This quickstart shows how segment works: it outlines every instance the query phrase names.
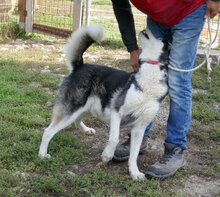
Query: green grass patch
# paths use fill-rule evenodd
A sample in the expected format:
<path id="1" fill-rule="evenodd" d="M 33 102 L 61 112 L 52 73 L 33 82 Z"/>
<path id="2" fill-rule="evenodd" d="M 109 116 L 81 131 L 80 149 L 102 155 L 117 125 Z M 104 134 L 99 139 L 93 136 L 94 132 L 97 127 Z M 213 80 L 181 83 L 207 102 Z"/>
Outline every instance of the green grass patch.
<path id="1" fill-rule="evenodd" d="M 99 197 L 104 196 L 150 196 L 154 197 L 164 196 L 172 194 L 171 190 L 162 188 L 160 184 L 160 181 L 156 180 L 147 180 L 143 182 L 132 181 L 128 176 L 113 175 L 106 169 L 92 168 L 88 173 L 81 176 L 70 177 L 69 184 L 73 187 L 72 196 L 95 196 Z"/>
<path id="2" fill-rule="evenodd" d="M 0 179 L 0 196 L 13 196 L 17 192 L 16 185 L 21 181 L 21 177 L 14 176 L 14 172 L 33 173 L 40 177 L 47 174 L 64 171 L 77 162 L 81 162 L 84 160 L 83 153 L 84 145 L 80 140 L 68 133 L 60 133 L 56 135 L 50 145 L 49 150 L 53 158 L 49 160 L 40 160 L 38 157 L 38 152 L 42 134 L 40 131 L 48 125 L 50 121 L 50 113 L 51 109 L 44 104 L 49 101 L 54 103 L 55 99 L 55 96 L 49 95 L 43 88 L 57 89 L 58 77 L 51 75 L 38 72 L 31 72 L 24 69 L 19 64 L 12 60 L 6 60 L 0 61 L 0 151 L 0 176 L 4 178 L 4 182 L 1 177 Z M 63 191 L 56 186 L 53 186 L 59 194 Z M 35 87 L 31 85 L 34 82 L 40 84 L 40 87 Z M 51 176 L 45 178 L 49 184 Z M 56 182 L 56 178 L 51 184 Z M 19 187 L 25 187 L 27 186 L 22 186 L 19 184 Z M 7 176 L 2 175 L 7 173 Z"/>
<path id="3" fill-rule="evenodd" d="M 8 171 L 9 170 L 0 169 L 0 196 L 3 197 L 13 197 L 14 192 L 13 192 L 12 188 L 16 188 L 19 184 L 19 180 L 18 177 L 14 176 L 13 173 Z"/>
<path id="4" fill-rule="evenodd" d="M 220 111 L 214 108 L 212 104 L 219 103 L 220 101 L 220 81 L 219 79 L 220 71 L 219 67 L 214 67 L 211 76 L 211 82 L 206 81 L 207 79 L 207 74 L 206 69 L 204 66 L 203 68 L 193 73 L 192 82 L 193 88 L 195 88 L 199 89 L 199 92 L 193 95 L 193 102 L 194 100 L 193 109 L 193 118 L 199 121 L 207 124 L 213 121 L 219 121 L 220 119 Z M 202 91 L 205 90 L 204 92 Z"/>
<path id="5" fill-rule="evenodd" d="M 82 174 L 78 174 L 74 176 L 69 175 L 67 171 L 71 169 L 74 164 L 85 163 L 84 154 L 88 153 L 86 146 L 82 141 L 75 137 L 69 132 L 64 133 L 60 132 L 53 139 L 50 144 L 48 152 L 52 155 L 51 159 L 42 160 L 38 158 L 38 152 L 43 130 L 50 122 L 51 107 L 45 105 L 49 100 L 52 104 L 56 98 L 55 94 L 51 96 L 44 88 L 48 88 L 52 91 L 56 92 L 59 82 L 58 76 L 50 73 L 42 73 L 39 71 L 29 71 L 27 67 L 6 56 L 3 55 L 0 64 L 0 162 L 0 196 L 16 196 L 20 197 L 27 196 L 39 197 L 52 196 L 125 196 L 162 196 L 176 195 L 170 189 L 164 188 L 159 180 L 147 180 L 143 182 L 132 181 L 128 173 L 124 176 L 117 173 L 106 168 L 94 168 L 88 169 Z M 91 118 L 87 118 L 85 122 L 89 125 L 99 127 L 103 124 L 96 119 Z M 30 61 L 29 65 L 34 66 Z"/>
<path id="6" fill-rule="evenodd" d="M 194 118 L 201 122 L 208 123 L 215 120 L 220 120 L 220 113 L 211 109 L 211 106 L 205 103 L 195 103 L 193 106 L 193 118 Z"/>

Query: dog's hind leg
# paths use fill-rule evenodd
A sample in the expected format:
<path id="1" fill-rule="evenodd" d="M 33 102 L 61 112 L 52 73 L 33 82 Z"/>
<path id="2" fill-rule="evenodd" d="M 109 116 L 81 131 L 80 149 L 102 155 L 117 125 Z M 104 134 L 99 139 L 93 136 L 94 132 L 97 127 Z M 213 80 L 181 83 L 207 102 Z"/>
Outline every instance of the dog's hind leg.
<path id="1" fill-rule="evenodd" d="M 71 124 L 84 112 L 83 109 L 79 109 L 70 115 L 64 114 L 66 115 L 62 115 L 62 111 L 56 110 L 56 108 L 54 109 L 52 121 L 48 128 L 45 129 L 42 139 L 39 151 L 39 157 L 44 158 L 50 158 L 50 155 L 48 154 L 47 153 L 48 146 L 50 141 L 54 136 L 57 133 L 61 130 L 65 128 Z"/>
<path id="2" fill-rule="evenodd" d="M 72 116 L 68 116 L 60 118 L 59 118 L 55 116 L 55 120 L 53 120 L 49 127 L 45 129 L 44 134 L 43 134 L 41 143 L 39 151 L 39 157 L 44 158 L 50 158 L 50 155 L 48 154 L 47 153 L 48 146 L 50 141 L 54 136 L 57 133 L 61 130 L 68 126 L 74 121 L 71 117 Z"/>
<path id="3" fill-rule="evenodd" d="M 106 147 L 105 148 L 102 154 L 102 159 L 103 163 L 106 163 L 112 159 L 117 145 L 119 141 L 119 135 L 120 127 L 121 117 L 119 113 L 115 111 L 112 111 L 111 113 L 110 130 L 109 136 L 109 140 Z"/>
<path id="4" fill-rule="evenodd" d="M 140 147 L 142 142 L 145 129 L 147 124 L 138 124 L 138 123 L 132 128 L 131 133 L 131 141 L 130 154 L 128 163 L 129 165 L 129 171 L 132 178 L 132 179 L 137 180 L 141 180 L 145 179 L 145 175 L 139 171 L 137 164 L 137 158 L 139 153 Z"/>
<path id="5" fill-rule="evenodd" d="M 94 135 L 95 134 L 95 130 L 92 128 L 87 127 L 81 120 L 77 120 L 75 123 L 77 128 L 78 128 L 83 132 L 90 135 L 93 134 Z"/>

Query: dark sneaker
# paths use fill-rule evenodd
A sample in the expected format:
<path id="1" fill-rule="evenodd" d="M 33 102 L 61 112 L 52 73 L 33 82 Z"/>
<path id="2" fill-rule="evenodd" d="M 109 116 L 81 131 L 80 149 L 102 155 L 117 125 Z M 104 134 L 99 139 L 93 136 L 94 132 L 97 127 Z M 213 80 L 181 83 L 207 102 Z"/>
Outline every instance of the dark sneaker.
<path id="1" fill-rule="evenodd" d="M 184 157 L 183 150 L 179 147 L 174 146 L 167 144 L 165 144 L 165 150 L 163 156 L 153 165 L 149 167 L 145 175 L 147 176 L 145 177 L 160 178 L 166 178 L 171 176 L 174 175 L 177 170 L 185 166 L 186 162 L 185 158 Z"/>
<path id="2" fill-rule="evenodd" d="M 130 135 L 129 133 L 129 138 L 123 143 L 117 146 L 113 157 L 113 160 L 119 161 L 123 162 L 121 161 L 127 161 L 129 159 L 130 149 Z M 145 136 L 144 135 L 143 139 L 140 149 L 139 154 L 143 154 L 146 153 L 147 145 L 147 138 L 149 137 Z"/>

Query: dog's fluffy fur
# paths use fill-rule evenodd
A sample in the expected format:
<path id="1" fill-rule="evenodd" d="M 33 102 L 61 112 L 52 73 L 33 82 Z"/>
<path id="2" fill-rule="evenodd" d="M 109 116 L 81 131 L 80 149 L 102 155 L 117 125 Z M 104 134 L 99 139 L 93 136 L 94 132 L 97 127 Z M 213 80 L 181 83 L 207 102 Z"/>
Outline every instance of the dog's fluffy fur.
<path id="1" fill-rule="evenodd" d="M 112 159 L 114 152 L 119 141 L 119 135 L 120 125 L 127 125 L 132 126 L 131 135 L 131 147 L 129 161 L 129 171 L 133 179 L 142 179 L 146 176 L 138 170 L 137 163 L 137 158 L 146 126 L 153 120 L 159 108 L 161 102 L 168 92 L 167 79 L 167 74 L 168 54 L 166 47 L 162 41 L 155 38 L 150 31 L 143 30 L 139 34 L 139 38 L 142 49 L 140 56 L 140 67 L 138 72 L 134 73 L 130 73 L 103 66 L 95 65 L 84 63 L 82 56 L 84 52 L 92 43 L 101 41 L 103 37 L 103 31 L 101 25 L 95 25 L 82 28 L 75 32 L 69 39 L 65 49 L 65 53 L 67 58 L 67 63 L 70 70 L 69 76 L 64 79 L 59 88 L 57 100 L 53 109 L 52 121 L 48 128 L 45 129 L 40 147 L 39 154 L 40 158 L 51 157 L 47 152 L 48 144 L 56 133 L 74 122 L 81 131 L 91 134 L 95 134 L 95 130 L 86 126 L 82 121 L 85 114 L 89 112 L 94 116 L 109 123 L 110 127 L 109 141 L 102 154 L 102 161 L 107 162 Z M 162 62 L 155 64 L 146 63 L 149 60 Z"/>

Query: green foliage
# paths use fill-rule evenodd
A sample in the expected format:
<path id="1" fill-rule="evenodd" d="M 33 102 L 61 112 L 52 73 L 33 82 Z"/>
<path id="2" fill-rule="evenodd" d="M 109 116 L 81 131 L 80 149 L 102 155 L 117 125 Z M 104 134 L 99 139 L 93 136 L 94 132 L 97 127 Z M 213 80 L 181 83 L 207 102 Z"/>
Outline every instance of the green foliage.
<path id="1" fill-rule="evenodd" d="M 193 114 L 193 118 L 194 118 L 201 122 L 208 123 L 215 120 L 220 120 L 220 113 L 215 111 L 212 109 L 211 108 L 208 104 L 204 103 L 200 103 L 198 104 L 194 103 L 192 112 Z"/>
<path id="2" fill-rule="evenodd" d="M 193 107 L 193 118 L 197 119 L 198 121 L 206 123 L 210 123 L 212 121 L 219 121 L 220 119 L 220 114 L 219 110 L 216 110 L 212 107 L 214 103 L 219 103 L 220 101 L 220 81 L 219 79 L 220 71 L 219 67 L 213 67 L 213 70 L 211 74 L 211 82 L 206 81 L 207 77 L 206 69 L 205 67 L 193 73 L 192 84 L 194 89 L 195 88 L 196 88 L 200 90 L 206 90 L 203 92 L 201 91 L 193 95 L 193 102 L 194 100 Z"/>
<path id="3" fill-rule="evenodd" d="M 17 23 L 13 22 L 14 23 L 5 24 L 1 24 L 0 27 L 0 42 L 3 41 L 5 41 L 9 39 L 14 39 L 18 37 L 20 37 L 18 36 L 22 33 L 19 31 L 19 27 Z"/>
<path id="4" fill-rule="evenodd" d="M 219 178 L 220 172 L 220 164 L 215 164 L 217 165 L 212 165 L 207 167 L 205 171 L 205 174 L 208 176 L 212 176 L 217 178 L 218 176 Z"/>
<path id="5" fill-rule="evenodd" d="M 11 197 L 15 196 L 13 194 L 13 190 L 12 192 L 11 188 L 15 188 L 17 187 L 19 183 L 19 179 L 10 172 L 6 170 L 2 169 L 0 169 L 0 196 L 3 197 Z"/>
<path id="6" fill-rule="evenodd" d="M 52 196 L 57 197 L 62 196 L 66 193 L 65 182 L 65 176 L 60 174 L 61 173 L 53 174 L 55 173 L 46 175 L 38 176 L 40 175 L 28 176 L 27 179 L 27 185 L 25 185 L 24 189 L 20 194 L 19 196 L 26 195 L 28 194 L 29 195 L 37 197 L 50 196 Z"/>
<path id="7" fill-rule="evenodd" d="M 162 189 L 160 185 L 160 180 L 147 180 L 143 182 L 132 181 L 129 177 L 125 177 L 118 175 L 113 175 L 107 170 L 102 170 L 98 168 L 95 168 L 88 171 L 90 172 L 81 176 L 76 176 L 71 178 L 69 182 L 72 187 L 74 188 L 71 196 L 108 196 L 126 196 L 141 196 L 153 196 L 157 197 L 172 194 L 171 190 Z"/>

